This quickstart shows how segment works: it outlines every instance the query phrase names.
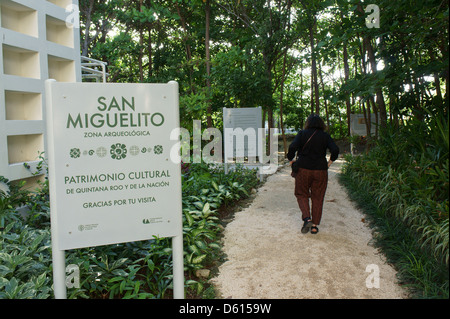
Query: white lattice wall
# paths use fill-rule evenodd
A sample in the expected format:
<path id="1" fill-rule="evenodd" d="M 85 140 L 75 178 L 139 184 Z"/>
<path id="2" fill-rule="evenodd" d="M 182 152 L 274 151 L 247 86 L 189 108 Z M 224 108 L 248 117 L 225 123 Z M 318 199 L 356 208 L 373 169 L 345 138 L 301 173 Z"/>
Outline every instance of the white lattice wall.
<path id="1" fill-rule="evenodd" d="M 79 0 L 0 0 L 0 37 L 1 41 L 0 58 L 0 174 L 12 181 L 31 178 L 38 162 L 38 156 L 40 152 L 45 152 L 46 131 L 45 126 L 45 102 L 44 81 L 50 78 L 67 82 L 81 82 L 79 35 L 79 28 L 75 25 L 66 25 L 66 20 L 73 23 L 73 11 L 65 11 L 71 6 L 77 8 Z M 23 163 L 29 163 L 30 169 L 24 167 Z"/>

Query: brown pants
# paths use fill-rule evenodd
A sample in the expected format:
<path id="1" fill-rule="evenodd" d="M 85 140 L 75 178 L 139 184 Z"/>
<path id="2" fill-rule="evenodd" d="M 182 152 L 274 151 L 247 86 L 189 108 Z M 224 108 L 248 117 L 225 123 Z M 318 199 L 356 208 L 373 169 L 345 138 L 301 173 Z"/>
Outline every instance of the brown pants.
<path id="1" fill-rule="evenodd" d="M 312 223 L 319 226 L 322 215 L 323 204 L 328 182 L 328 170 L 311 170 L 300 168 L 295 177 L 295 194 L 300 209 L 302 213 L 302 219 L 309 217 L 311 217 L 311 212 L 309 202 L 309 198 L 311 198 L 312 206 Z"/>

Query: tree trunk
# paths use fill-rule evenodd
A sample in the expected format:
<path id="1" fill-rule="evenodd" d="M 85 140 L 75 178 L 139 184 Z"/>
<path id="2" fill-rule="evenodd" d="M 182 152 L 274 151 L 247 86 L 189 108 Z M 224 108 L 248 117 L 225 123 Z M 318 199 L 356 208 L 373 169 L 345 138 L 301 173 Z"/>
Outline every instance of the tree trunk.
<path id="1" fill-rule="evenodd" d="M 211 88 L 210 75 L 210 69 L 211 71 L 210 62 L 210 12 L 211 14 L 210 5 L 210 0 L 206 0 L 205 9 L 205 21 L 206 19 L 205 27 L 205 44 L 206 66 L 206 74 L 207 72 L 206 80 L 206 84 L 208 92 L 207 93 L 208 98 L 207 99 L 207 124 L 208 128 L 212 128 L 212 113 L 210 97 Z"/>
<path id="2" fill-rule="evenodd" d="M 309 29 L 310 43 L 311 51 L 312 63 L 311 67 L 312 83 L 311 81 L 312 87 L 312 92 L 314 89 L 314 101 L 312 96 L 311 100 L 312 102 L 315 101 L 315 113 L 319 115 L 319 94 L 317 76 L 316 58 L 314 50 L 314 32 L 317 25 L 316 21 L 317 21 L 316 17 L 314 16 L 312 25 L 310 25 Z M 312 113 L 314 113 L 314 108 L 312 104 L 311 110 L 312 108 Z"/>
<path id="3" fill-rule="evenodd" d="M 85 27 L 85 31 L 82 48 L 82 52 L 81 55 L 84 56 L 88 56 L 88 50 L 90 41 L 91 43 L 89 32 L 91 24 L 92 18 L 93 17 L 91 17 L 94 4 L 94 0 L 89 0 L 89 5 L 85 13 L 86 18 Z"/>
<path id="4" fill-rule="evenodd" d="M 347 45 L 347 41 L 345 41 L 343 47 L 343 53 L 344 71 L 344 75 L 345 83 L 347 83 L 349 79 L 349 69 L 348 58 Z M 347 135 L 350 136 L 350 132 L 351 122 L 350 120 L 351 116 L 351 109 L 350 96 L 346 95 L 345 102 L 346 102 L 347 118 L 347 126 L 348 124 L 347 131 Z"/>
<path id="5" fill-rule="evenodd" d="M 343 46 L 343 53 L 344 73 L 344 82 L 347 83 L 349 79 L 349 73 L 348 52 L 347 47 L 348 41 L 344 39 Z M 347 121 L 347 136 L 349 136 L 350 138 L 351 130 L 351 107 L 350 96 L 347 94 L 345 98 L 346 105 Z M 342 12 L 340 13 L 342 24 L 344 20 L 344 19 Z"/>
<path id="6" fill-rule="evenodd" d="M 376 87 L 376 97 L 377 97 L 376 101 L 380 115 L 381 126 L 386 128 L 387 124 L 387 114 L 386 107 L 382 91 L 380 87 Z M 372 73 L 374 74 L 377 72 L 376 63 L 374 52 L 370 37 L 364 34 L 363 38 L 363 42 L 365 47 L 365 51 L 367 51 L 370 65 L 371 65 Z M 360 13 L 364 15 L 364 11 L 360 3 L 357 4 L 357 9 Z"/>
<path id="7" fill-rule="evenodd" d="M 325 112 L 326 116 L 326 120 L 328 133 L 332 134 L 331 133 L 330 126 L 329 114 L 328 109 L 327 100 L 325 96 L 323 96 L 324 102 Z M 325 92 L 325 90 L 323 78 L 321 68 L 320 62 L 319 64 L 319 68 L 318 68 L 320 80 L 321 82 L 322 92 Z"/>
<path id="8" fill-rule="evenodd" d="M 288 52 L 287 53 L 287 49 L 284 53 L 283 60 L 282 76 L 281 80 L 280 97 L 280 121 L 284 150 L 286 158 L 288 150 L 287 148 L 287 144 L 284 127 L 283 114 L 283 103 L 284 91 L 284 87 L 286 68 L 286 60 Z M 287 30 L 290 31 L 291 23 L 290 25 L 291 11 L 291 1 L 288 1 L 288 3 L 289 17 Z"/>
<path id="9" fill-rule="evenodd" d="M 286 60 L 287 50 L 286 52 L 283 59 L 283 63 L 282 74 L 280 90 L 280 122 L 284 149 L 285 157 L 287 156 L 287 143 L 284 129 L 283 114 L 283 104 L 284 86 L 285 74 L 286 64 Z"/>
<path id="10" fill-rule="evenodd" d="M 264 49 L 262 53 L 263 54 L 263 58 L 265 65 L 266 70 L 265 70 L 267 78 L 267 92 L 270 92 L 272 97 L 273 96 L 272 87 L 272 63 L 270 60 L 269 55 Z M 268 127 L 269 129 L 274 127 L 273 114 L 273 103 L 272 99 L 270 99 L 266 107 L 267 115 Z"/>
<path id="11" fill-rule="evenodd" d="M 303 64 L 304 63 L 300 62 L 300 104 L 302 107 L 303 103 L 303 68 Z M 298 111 L 298 118 L 300 125 L 300 129 L 303 129 L 304 118 L 304 114 L 302 114 L 303 112 Z"/>
<path id="12" fill-rule="evenodd" d="M 182 40 L 185 46 L 186 55 L 190 81 L 190 92 L 192 93 L 194 92 L 193 75 L 193 70 L 191 66 L 190 67 L 190 62 L 192 59 L 191 48 L 188 42 L 188 32 L 186 22 L 184 17 L 181 12 L 179 5 L 175 2 L 177 13 L 180 18 L 180 22 L 184 32 L 184 36 L 183 36 Z"/>
<path id="13" fill-rule="evenodd" d="M 139 26 L 139 44 L 140 48 L 139 49 L 138 61 L 139 71 L 139 81 L 142 82 L 143 82 L 143 33 L 142 26 L 143 25 Z M 140 0 L 139 5 L 139 11 L 142 12 L 143 0 Z"/>
<path id="14" fill-rule="evenodd" d="M 379 133 L 379 119 L 377 106 L 374 100 L 373 95 L 370 99 L 370 102 L 372 106 L 374 117 L 375 115 L 375 139 L 378 139 Z"/>
<path id="15" fill-rule="evenodd" d="M 153 75 L 153 64 L 152 57 L 153 53 L 152 48 L 152 36 L 151 38 L 152 25 L 150 22 L 148 25 L 148 39 L 147 46 L 149 63 L 148 72 L 148 78 L 150 79 Z"/>

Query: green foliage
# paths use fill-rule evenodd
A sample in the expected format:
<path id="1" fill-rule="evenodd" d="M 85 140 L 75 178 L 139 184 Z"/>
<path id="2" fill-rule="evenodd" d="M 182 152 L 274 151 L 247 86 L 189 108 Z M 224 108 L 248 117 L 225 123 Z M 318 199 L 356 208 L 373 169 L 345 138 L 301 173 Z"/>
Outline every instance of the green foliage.
<path id="1" fill-rule="evenodd" d="M 192 130 L 193 123 L 192 122 L 193 119 L 198 120 L 204 120 L 207 107 L 207 102 L 209 98 L 208 94 L 206 90 L 200 90 L 196 93 L 186 94 L 180 97 L 180 113 L 181 127 Z"/>
<path id="2" fill-rule="evenodd" d="M 0 299 L 21 299 L 48 298 L 51 294 L 51 276 L 49 267 L 50 259 L 48 252 L 50 245 L 49 241 L 50 237 L 50 230 L 37 230 L 24 225 L 19 220 L 8 223 L 5 229 L 1 231 L 0 246 Z"/>
<path id="3" fill-rule="evenodd" d="M 298 129 L 310 113 L 314 86 L 310 72 L 313 55 L 317 63 L 320 113 L 325 118 L 335 138 L 345 138 L 348 134 L 347 119 L 350 113 L 361 113 L 363 103 L 380 94 L 386 106 L 387 117 L 416 116 L 416 112 L 432 104 L 448 109 L 448 41 L 448 3 L 438 0 L 415 2 L 404 0 L 393 1 L 381 0 L 376 3 L 380 9 L 381 22 L 379 28 L 367 28 L 365 21 L 367 4 L 360 1 L 313 0 L 297 1 L 212 1 L 209 24 L 211 73 L 207 73 L 205 45 L 206 21 L 205 2 L 198 0 L 124 0 L 96 1 L 80 0 L 82 54 L 107 62 L 110 82 L 145 82 L 158 83 L 176 80 L 180 85 L 180 110 L 183 127 L 189 127 L 189 119 L 204 120 L 211 115 L 215 127 L 219 127 L 222 107 L 262 107 L 268 120 L 271 114 L 275 119 L 279 116 L 282 98 L 284 123 L 290 128 Z M 380 67 L 373 71 L 366 50 L 373 49 L 373 62 Z M 372 105 L 371 110 L 382 113 L 381 105 Z M 310 29 L 313 34 L 314 50 L 310 47 Z M 345 101 L 350 101 L 348 110 Z"/>
<path id="4" fill-rule="evenodd" d="M 272 97 L 263 89 L 269 86 L 267 76 L 264 69 L 264 63 L 261 56 L 257 54 L 250 54 L 254 49 L 242 49 L 235 46 L 226 51 L 217 53 L 212 62 L 212 78 L 214 81 L 214 102 L 222 107 L 254 107 L 267 104 L 267 101 Z"/>
<path id="5" fill-rule="evenodd" d="M 423 121 L 411 120 L 405 126 L 396 131 L 388 130 L 383 133 L 377 145 L 367 155 L 356 157 L 348 157 L 343 171 L 343 175 L 347 185 L 357 193 L 364 193 L 368 195 L 363 198 L 378 207 L 377 212 L 379 219 L 391 220 L 409 231 L 408 240 L 414 243 L 420 251 L 411 255 L 407 249 L 403 251 L 402 262 L 412 266 L 404 271 L 409 273 L 409 279 L 412 280 L 424 290 L 424 296 L 430 296 L 427 290 L 433 281 L 438 280 L 437 285 L 443 284 L 443 291 L 439 289 L 439 296 L 448 295 L 449 230 L 449 180 L 448 115 L 438 113 L 432 114 L 425 113 Z M 441 269 L 438 273 L 441 277 L 437 279 L 425 273 L 430 272 L 436 273 L 435 268 Z M 421 282 L 420 276 L 434 279 Z M 399 236 L 395 240 L 400 241 L 407 239 Z M 416 254 L 428 256 L 423 258 Z M 426 260 L 427 268 L 422 260 Z M 396 235 L 402 233 L 396 230 Z M 442 272 L 442 267 L 447 271 Z"/>
<path id="6" fill-rule="evenodd" d="M 2 177 L 3 182 L 10 186 L 8 193 L 1 192 L 0 213 L 2 224 L 0 231 L 0 299 L 46 299 L 53 297 L 52 280 L 48 190 L 47 183 L 41 183 L 42 189 L 33 194 L 12 185 Z M 114 298 L 131 299 L 170 298 L 172 291 L 172 251 L 170 239 L 156 239 L 151 240 L 71 250 L 66 252 L 66 265 L 73 264 L 78 266 L 80 271 L 80 288 L 68 289 L 68 298 Z M 185 284 L 190 295 L 207 298 L 213 297 L 212 291 L 204 280 L 196 277 L 196 270 L 214 266 L 220 258 L 221 250 L 219 239 L 221 230 L 218 209 L 222 206 L 248 196 L 248 190 L 260 183 L 254 171 L 239 168 L 225 176 L 223 169 L 204 164 L 182 164 L 183 178 L 183 237 L 185 274 L 187 278 Z M 29 208 L 27 218 L 23 217 L 16 212 L 17 205 L 24 204 Z"/>

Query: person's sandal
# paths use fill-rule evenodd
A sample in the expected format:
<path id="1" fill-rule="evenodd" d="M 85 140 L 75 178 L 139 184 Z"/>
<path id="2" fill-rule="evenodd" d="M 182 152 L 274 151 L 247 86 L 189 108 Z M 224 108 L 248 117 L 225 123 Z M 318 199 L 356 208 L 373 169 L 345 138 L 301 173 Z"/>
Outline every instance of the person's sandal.
<path id="1" fill-rule="evenodd" d="M 304 223 L 302 228 L 301 231 L 303 233 L 308 233 L 313 223 L 312 224 L 311 218 L 308 217 L 304 219 Z"/>
<path id="2" fill-rule="evenodd" d="M 319 231 L 318 227 L 316 226 L 312 226 L 311 229 L 311 234 L 317 234 Z"/>

